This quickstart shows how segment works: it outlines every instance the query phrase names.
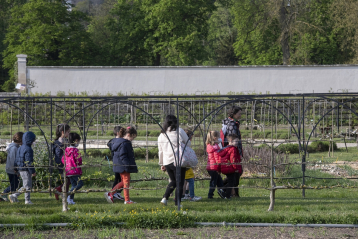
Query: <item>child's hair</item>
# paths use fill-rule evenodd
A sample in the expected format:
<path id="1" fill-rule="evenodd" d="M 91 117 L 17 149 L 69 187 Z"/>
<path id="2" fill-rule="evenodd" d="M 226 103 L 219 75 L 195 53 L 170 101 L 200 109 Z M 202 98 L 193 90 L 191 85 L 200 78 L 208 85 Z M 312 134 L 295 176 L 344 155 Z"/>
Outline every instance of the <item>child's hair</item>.
<path id="1" fill-rule="evenodd" d="M 215 137 L 218 138 L 220 137 L 220 135 L 218 131 L 209 131 L 207 135 L 206 142 L 206 146 L 207 144 L 214 145 L 215 143 L 214 137 L 215 139 Z"/>
<path id="2" fill-rule="evenodd" d="M 188 137 L 191 138 L 193 135 L 193 131 L 189 130 L 190 129 L 186 129 L 184 130 Z"/>
<path id="3" fill-rule="evenodd" d="M 234 114 L 235 115 L 240 111 L 242 111 L 242 108 L 238 106 L 234 106 L 236 105 L 232 106 L 230 110 L 228 112 L 228 117 L 233 118 Z"/>
<path id="4" fill-rule="evenodd" d="M 67 124 L 59 124 L 58 126 L 57 124 L 56 131 L 56 140 L 57 140 L 62 136 L 62 132 L 65 132 L 70 130 L 70 126 Z"/>
<path id="5" fill-rule="evenodd" d="M 230 134 L 226 136 L 226 137 L 228 141 L 232 141 L 238 138 L 239 137 L 235 134 Z"/>
<path id="6" fill-rule="evenodd" d="M 18 133 L 14 134 L 13 139 L 14 142 L 18 144 L 21 144 L 22 142 L 22 138 L 24 133 L 22 132 L 16 132 Z"/>
<path id="7" fill-rule="evenodd" d="M 130 127 L 124 128 L 122 127 L 119 132 L 119 137 L 123 138 L 126 134 L 129 134 L 130 136 L 137 135 L 137 132 L 135 128 L 134 127 Z"/>
<path id="8" fill-rule="evenodd" d="M 76 142 L 76 141 L 80 141 L 81 139 L 80 135 L 76 133 L 70 133 L 69 136 L 69 142 L 71 146 L 75 146 Z"/>
<path id="9" fill-rule="evenodd" d="M 118 132 L 120 132 L 120 130 L 124 127 L 119 126 L 115 126 L 113 132 L 114 136 L 117 136 Z"/>

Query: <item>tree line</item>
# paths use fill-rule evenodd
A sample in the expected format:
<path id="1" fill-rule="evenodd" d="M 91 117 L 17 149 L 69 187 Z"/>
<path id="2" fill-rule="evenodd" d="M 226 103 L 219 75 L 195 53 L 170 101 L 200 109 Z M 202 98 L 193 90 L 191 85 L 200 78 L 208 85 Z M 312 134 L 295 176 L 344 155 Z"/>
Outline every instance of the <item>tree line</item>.
<path id="1" fill-rule="evenodd" d="M 28 55 L 28 65 L 47 66 L 83 66 L 87 65 L 116 66 L 134 66 L 253 65 L 310 65 L 353 64 L 357 63 L 358 27 L 358 0 L 182 0 L 103 0 L 103 4 L 94 4 L 89 0 L 82 1 L 71 7 L 65 0 L 0 0 L 0 77 L 1 91 L 13 91 L 16 82 L 15 69 L 16 55 L 22 53 Z"/>

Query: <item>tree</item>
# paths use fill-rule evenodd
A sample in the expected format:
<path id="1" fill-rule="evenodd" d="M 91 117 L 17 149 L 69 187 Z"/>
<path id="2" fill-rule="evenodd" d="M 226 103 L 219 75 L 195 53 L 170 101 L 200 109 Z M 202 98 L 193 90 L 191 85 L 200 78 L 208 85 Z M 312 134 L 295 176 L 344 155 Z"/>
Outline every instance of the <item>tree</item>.
<path id="1" fill-rule="evenodd" d="M 87 20 L 87 17 L 81 12 L 73 10 L 69 12 L 67 2 L 63 0 L 30 0 L 22 5 L 16 6 L 11 9 L 11 17 L 8 30 L 4 41 L 7 47 L 3 53 L 4 57 L 4 67 L 11 70 L 16 59 L 17 54 L 23 53 L 28 55 L 28 65 L 48 66 L 71 65 L 85 65 L 91 62 L 92 57 L 95 53 L 95 48 L 83 26 L 82 22 Z"/>

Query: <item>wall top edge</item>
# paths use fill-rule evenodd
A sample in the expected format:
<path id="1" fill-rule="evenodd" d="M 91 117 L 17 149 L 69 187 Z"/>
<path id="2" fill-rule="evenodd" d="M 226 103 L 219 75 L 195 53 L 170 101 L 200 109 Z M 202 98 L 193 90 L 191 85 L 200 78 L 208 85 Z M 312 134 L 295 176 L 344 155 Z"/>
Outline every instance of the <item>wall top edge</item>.
<path id="1" fill-rule="evenodd" d="M 346 64 L 342 64 L 340 65 L 261 65 L 239 66 L 27 66 L 27 68 L 48 68 L 71 69 L 112 69 L 110 68 L 117 69 L 124 69 L 128 68 L 133 69 L 139 68 L 148 69 L 154 69 L 158 68 L 167 69 L 188 68 L 197 69 L 203 69 L 212 68 L 216 69 L 223 68 L 258 68 L 295 68 L 312 67 L 316 68 L 327 67 L 358 67 L 357 63 L 353 65 Z"/>

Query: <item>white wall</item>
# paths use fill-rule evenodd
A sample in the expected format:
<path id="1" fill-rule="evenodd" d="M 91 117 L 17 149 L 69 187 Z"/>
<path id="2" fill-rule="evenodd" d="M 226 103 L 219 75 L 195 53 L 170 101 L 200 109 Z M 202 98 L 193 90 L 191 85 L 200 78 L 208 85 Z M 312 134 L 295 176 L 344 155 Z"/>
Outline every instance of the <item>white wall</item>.
<path id="1" fill-rule="evenodd" d="M 49 92 L 53 95 L 60 91 L 69 92 L 86 92 L 90 94 L 99 93 L 103 95 L 109 93 L 116 95 L 120 92 L 124 94 L 140 94 L 144 93 L 151 94 L 187 94 L 216 93 L 225 94 L 232 92 L 248 94 L 253 93 L 317 93 L 340 92 L 344 91 L 353 92 L 358 92 L 358 82 L 357 78 L 358 66 L 339 65 L 341 66 L 261 66 L 239 67 L 27 67 L 27 80 L 35 81 L 35 87 L 29 90 L 33 93 L 45 93 Z"/>

